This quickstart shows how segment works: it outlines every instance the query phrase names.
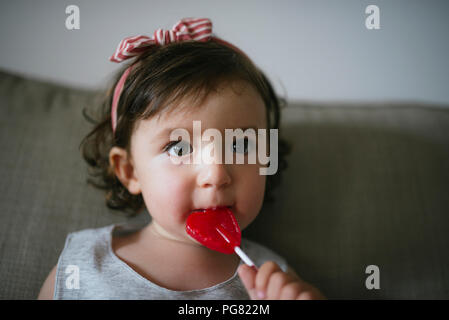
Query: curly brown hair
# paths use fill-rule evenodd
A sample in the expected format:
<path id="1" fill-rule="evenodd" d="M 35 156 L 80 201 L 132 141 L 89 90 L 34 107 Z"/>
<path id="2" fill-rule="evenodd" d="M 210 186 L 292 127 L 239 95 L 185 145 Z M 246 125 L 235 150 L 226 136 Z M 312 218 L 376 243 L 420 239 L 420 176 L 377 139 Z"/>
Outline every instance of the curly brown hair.
<path id="1" fill-rule="evenodd" d="M 121 147 L 129 153 L 131 136 L 138 120 L 147 119 L 164 111 L 172 111 L 170 106 L 187 96 L 202 100 L 219 85 L 228 80 L 243 80 L 249 82 L 262 97 L 266 107 L 267 129 L 278 129 L 278 169 L 276 174 L 267 176 L 264 203 L 274 201 L 272 190 L 280 183 L 282 172 L 288 167 L 286 157 L 291 152 L 291 144 L 282 138 L 280 128 L 281 108 L 286 105 L 285 100 L 278 97 L 266 76 L 241 52 L 223 44 L 211 41 L 207 42 L 187 41 L 152 48 L 136 57 L 132 69 L 125 82 L 117 107 L 117 127 L 114 135 L 111 125 L 111 108 L 113 91 L 123 72 L 128 66 L 121 68 L 117 73 L 112 84 L 103 96 L 99 107 L 88 115 L 85 107 L 83 114 L 88 121 L 94 123 L 94 127 L 81 142 L 80 147 L 83 157 L 88 165 L 88 184 L 105 191 L 106 207 L 132 215 L 139 213 L 145 207 L 142 195 L 133 195 L 121 184 L 109 162 L 109 152 L 113 146 Z"/>

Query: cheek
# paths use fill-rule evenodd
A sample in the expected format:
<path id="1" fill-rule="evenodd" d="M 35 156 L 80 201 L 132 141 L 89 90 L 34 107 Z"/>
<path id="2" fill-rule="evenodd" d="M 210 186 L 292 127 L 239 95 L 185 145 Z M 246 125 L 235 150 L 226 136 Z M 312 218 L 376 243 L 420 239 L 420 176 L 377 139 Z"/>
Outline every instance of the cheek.
<path id="1" fill-rule="evenodd" d="M 236 196 L 237 210 L 239 214 L 239 223 L 242 230 L 251 223 L 257 216 L 262 208 L 266 182 L 266 176 L 262 175 L 259 175 L 259 166 L 245 166 L 240 174 L 240 178 L 239 182 L 236 186 Z"/>
<path id="2" fill-rule="evenodd" d="M 183 223 L 184 215 L 184 211 L 189 202 L 190 197 L 188 192 L 190 179 L 181 171 L 169 166 L 160 165 L 153 167 L 149 167 L 146 171 L 141 180 L 142 195 L 146 206 L 152 217 L 162 224 L 172 223 Z"/>

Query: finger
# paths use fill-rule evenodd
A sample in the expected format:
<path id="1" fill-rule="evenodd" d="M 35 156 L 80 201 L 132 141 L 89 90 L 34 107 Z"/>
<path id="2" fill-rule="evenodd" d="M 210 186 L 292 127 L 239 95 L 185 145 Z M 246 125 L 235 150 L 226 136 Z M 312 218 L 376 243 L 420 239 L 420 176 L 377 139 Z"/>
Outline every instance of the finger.
<path id="1" fill-rule="evenodd" d="M 289 283 L 294 281 L 294 279 L 282 271 L 277 271 L 273 273 L 272 273 L 269 279 L 267 288 L 266 289 L 266 297 L 271 300 L 278 299 L 284 286 L 285 286 Z"/>
<path id="2" fill-rule="evenodd" d="M 282 288 L 279 299 L 282 300 L 293 300 L 297 299 L 303 288 L 300 282 L 295 281 L 287 284 Z"/>
<path id="3" fill-rule="evenodd" d="M 255 280 L 257 272 L 255 269 L 248 266 L 244 264 L 242 264 L 238 269 L 238 274 L 243 284 L 249 295 L 252 300 L 256 300 L 257 296 L 255 286 Z"/>
<path id="4" fill-rule="evenodd" d="M 255 286 L 259 297 L 263 299 L 266 294 L 266 290 L 270 276 L 275 272 L 280 271 L 282 271 L 278 265 L 272 261 L 268 261 L 262 265 L 257 273 L 255 281 Z"/>
<path id="5" fill-rule="evenodd" d="M 298 296 L 296 299 L 297 300 L 313 300 L 315 299 L 314 295 L 312 291 L 302 291 Z"/>
<path id="6" fill-rule="evenodd" d="M 302 291 L 297 298 L 297 300 L 324 300 L 326 299 L 322 293 L 319 290 L 312 286 L 306 290 Z"/>

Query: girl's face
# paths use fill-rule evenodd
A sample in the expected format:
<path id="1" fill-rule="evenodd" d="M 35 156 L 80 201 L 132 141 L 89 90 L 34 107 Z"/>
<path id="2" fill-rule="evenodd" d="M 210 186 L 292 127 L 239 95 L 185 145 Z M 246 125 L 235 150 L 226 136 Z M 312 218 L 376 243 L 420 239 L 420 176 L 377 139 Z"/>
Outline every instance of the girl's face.
<path id="1" fill-rule="evenodd" d="M 248 164 L 248 152 L 256 152 L 256 141 L 249 142 L 248 149 L 237 148 L 232 142 L 225 144 L 225 129 L 254 128 L 257 138 L 257 129 L 266 129 L 265 105 L 261 97 L 251 85 L 242 81 L 235 81 L 220 87 L 209 95 L 200 106 L 193 105 L 193 100 L 184 100 L 174 108 L 187 108 L 180 112 L 174 112 L 169 115 L 156 116 L 139 122 L 131 138 L 131 151 L 133 174 L 135 181 L 135 193 L 141 193 L 152 220 L 165 235 L 181 240 L 193 241 L 185 231 L 186 220 L 191 210 L 221 206 L 230 206 L 242 230 L 250 224 L 259 212 L 262 206 L 267 176 L 259 174 L 259 169 L 262 165 L 256 159 L 256 164 Z M 210 155 L 216 155 L 215 148 L 212 154 L 210 147 L 218 148 L 213 139 L 201 142 L 201 135 L 197 140 L 193 135 L 193 120 L 201 122 L 201 133 L 210 128 L 215 128 L 221 132 L 222 142 L 222 161 L 207 162 L 200 160 L 195 164 L 192 159 L 200 157 L 199 145 L 203 153 L 207 149 Z M 176 146 L 176 142 L 170 141 L 170 133 L 176 128 L 184 128 L 190 132 L 190 144 L 182 142 Z M 234 155 L 233 164 L 225 164 L 225 148 L 230 148 L 232 153 L 244 153 L 245 164 L 237 164 Z M 171 159 L 179 155 L 181 158 L 190 157 L 190 164 L 183 163 L 177 164 Z"/>

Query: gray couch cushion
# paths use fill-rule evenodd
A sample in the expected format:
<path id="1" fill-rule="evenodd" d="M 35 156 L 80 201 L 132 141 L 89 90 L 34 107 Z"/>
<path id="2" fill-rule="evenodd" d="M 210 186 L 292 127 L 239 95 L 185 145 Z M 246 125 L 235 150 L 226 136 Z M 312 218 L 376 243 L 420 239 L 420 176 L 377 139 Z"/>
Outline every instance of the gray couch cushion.
<path id="1" fill-rule="evenodd" d="M 325 105 L 304 104 L 292 105 L 286 112 L 286 135 L 295 141 L 288 174 L 278 195 L 278 202 L 257 219 L 249 232 L 255 236 L 265 235 L 263 242 L 275 244 L 279 252 L 287 256 L 300 275 L 321 287 L 330 298 L 381 298 L 385 299 L 420 298 L 449 298 L 449 155 L 449 110 L 426 105 L 408 104 Z M 380 290 L 367 290 L 365 286 L 365 270 L 368 265 L 377 265 L 380 269 Z"/>
<path id="2" fill-rule="evenodd" d="M 303 278 L 319 287 L 329 298 L 449 298 L 449 235 L 447 231 L 449 226 L 449 109 L 414 104 L 391 104 L 351 105 L 301 103 L 287 107 L 284 114 L 285 136 L 295 144 L 283 185 L 276 191 L 277 201 L 265 207 L 254 223 L 244 232 L 244 236 L 262 243 L 282 254 Z M 77 146 L 90 127 L 82 116 L 82 108 L 95 100 L 95 92 L 74 89 L 0 72 L 0 211 L 0 299 L 34 299 L 49 271 L 56 263 L 68 232 L 91 227 L 98 227 L 127 220 L 105 208 L 102 193 L 86 185 L 86 167 Z M 368 291 L 365 286 L 365 267 L 372 264 L 379 266 L 381 289 Z"/>

